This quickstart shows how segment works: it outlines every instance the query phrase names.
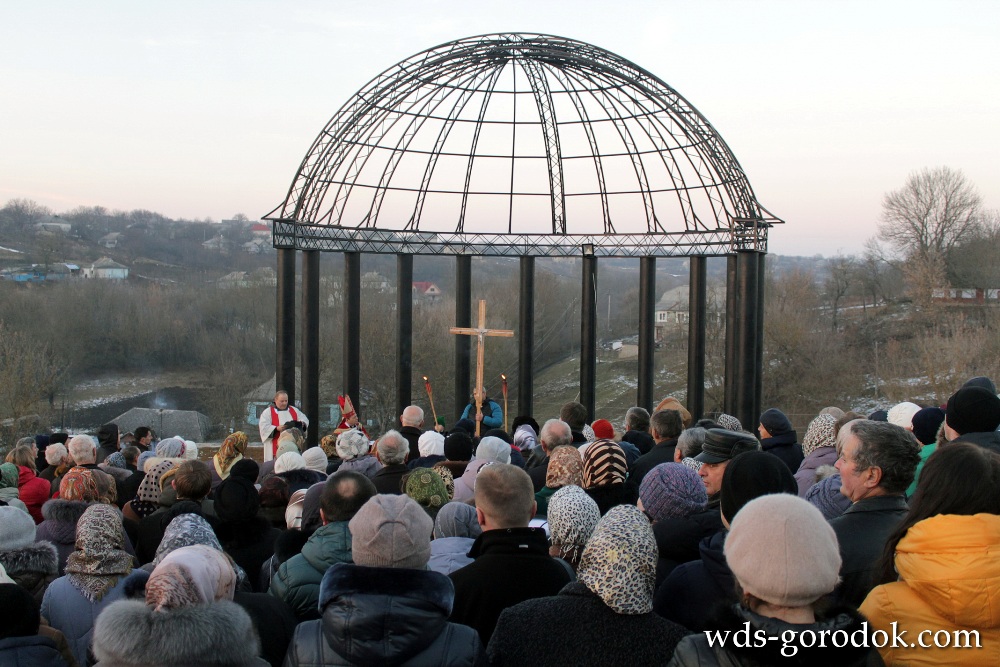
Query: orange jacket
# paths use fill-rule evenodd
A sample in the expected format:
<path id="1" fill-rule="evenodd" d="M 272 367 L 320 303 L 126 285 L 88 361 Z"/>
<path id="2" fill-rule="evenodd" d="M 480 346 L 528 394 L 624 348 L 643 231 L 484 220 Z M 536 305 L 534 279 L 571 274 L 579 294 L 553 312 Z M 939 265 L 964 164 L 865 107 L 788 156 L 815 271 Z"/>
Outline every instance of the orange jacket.
<path id="1" fill-rule="evenodd" d="M 907 631 L 904 639 L 907 644 L 930 644 L 930 649 L 921 646 L 893 648 L 891 644 L 878 650 L 886 665 L 1000 665 L 1000 515 L 979 514 L 973 516 L 939 515 L 920 522 L 911 527 L 897 545 L 895 565 L 901 581 L 878 586 L 870 592 L 859 610 L 869 619 L 872 630 L 885 630 L 892 639 L 892 622 L 898 622 L 898 631 Z M 976 639 L 970 636 L 966 641 L 964 631 L 978 631 L 980 648 L 955 648 L 956 632 L 959 646 L 976 646 Z M 945 636 L 940 630 L 949 632 L 949 648 L 935 647 L 935 639 L 944 644 Z"/>

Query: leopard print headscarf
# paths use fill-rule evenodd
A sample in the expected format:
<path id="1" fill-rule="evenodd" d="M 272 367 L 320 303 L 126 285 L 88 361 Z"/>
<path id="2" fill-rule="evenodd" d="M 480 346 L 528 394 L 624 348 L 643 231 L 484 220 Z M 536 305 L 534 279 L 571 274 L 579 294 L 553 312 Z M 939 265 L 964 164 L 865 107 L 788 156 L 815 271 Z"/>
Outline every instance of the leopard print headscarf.
<path id="1" fill-rule="evenodd" d="M 578 580 L 599 597 L 606 605 L 619 614 L 636 615 L 652 612 L 658 550 L 649 519 L 634 505 L 620 505 L 612 508 L 599 522 L 583 553 L 578 570 Z"/>
<path id="2" fill-rule="evenodd" d="M 555 492 L 549 500 L 547 514 L 551 535 L 552 550 L 550 553 L 563 559 L 575 568 L 579 565 L 581 556 L 600 518 L 600 512 L 596 502 L 577 485 L 567 485 Z"/>

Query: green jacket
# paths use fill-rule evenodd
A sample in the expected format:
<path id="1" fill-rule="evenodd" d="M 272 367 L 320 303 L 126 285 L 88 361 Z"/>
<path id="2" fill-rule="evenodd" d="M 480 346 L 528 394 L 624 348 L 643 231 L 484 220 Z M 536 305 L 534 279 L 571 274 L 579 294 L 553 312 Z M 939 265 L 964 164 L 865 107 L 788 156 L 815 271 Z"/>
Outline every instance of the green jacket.
<path id="1" fill-rule="evenodd" d="M 320 584 L 325 573 L 335 563 L 352 563 L 351 546 L 351 535 L 346 521 L 328 523 L 316 530 L 303 547 L 302 552 L 292 557 L 281 565 L 271 581 L 269 592 L 286 602 L 300 621 L 320 618 L 318 606 Z"/>

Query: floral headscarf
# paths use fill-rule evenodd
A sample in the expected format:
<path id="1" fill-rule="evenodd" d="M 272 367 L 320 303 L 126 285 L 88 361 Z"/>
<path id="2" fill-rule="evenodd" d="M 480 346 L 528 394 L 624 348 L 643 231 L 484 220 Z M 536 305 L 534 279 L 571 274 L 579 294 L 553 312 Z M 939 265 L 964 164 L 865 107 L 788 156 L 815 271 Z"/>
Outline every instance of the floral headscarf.
<path id="1" fill-rule="evenodd" d="M 0 488 L 18 488 L 19 471 L 16 465 L 10 462 L 6 463 L 0 464 Z"/>
<path id="2" fill-rule="evenodd" d="M 157 445 L 155 451 L 157 457 L 164 458 L 177 458 L 184 457 L 186 447 L 185 443 L 182 439 L 175 437 L 162 439 Z"/>
<path id="3" fill-rule="evenodd" d="M 836 447 L 836 439 L 834 435 L 836 420 L 832 415 L 826 414 L 821 414 L 811 421 L 802 442 L 803 455 L 807 456 L 818 448 L 825 447 Z"/>
<path id="4" fill-rule="evenodd" d="M 127 469 L 127 462 L 122 451 L 115 451 L 106 458 L 105 461 L 108 466 L 123 469 Z"/>
<path id="5" fill-rule="evenodd" d="M 617 484 L 625 482 L 628 468 L 624 453 L 620 446 L 611 440 L 598 440 L 589 446 L 584 454 L 583 469 L 583 478 L 584 488 L 589 489 L 596 487 Z"/>
<path id="6" fill-rule="evenodd" d="M 562 446 L 556 448 L 551 454 L 545 480 L 545 486 L 554 489 L 570 485 L 582 486 L 583 476 L 583 460 L 577 448 L 572 446 Z"/>
<path id="7" fill-rule="evenodd" d="M 98 485 L 93 470 L 80 467 L 73 467 L 62 476 L 59 487 L 59 495 L 61 499 L 73 501 L 96 502 L 101 496 L 101 490 Z"/>
<path id="8" fill-rule="evenodd" d="M 445 486 L 449 500 L 454 500 L 455 488 L 454 476 L 450 468 L 444 465 L 439 464 L 432 467 L 432 470 L 436 472 L 441 478 Z"/>
<path id="9" fill-rule="evenodd" d="M 186 513 L 177 516 L 169 523 L 152 562 L 154 569 L 158 566 L 173 552 L 186 547 L 201 545 L 223 553 L 223 548 L 210 524 L 201 515 Z M 244 581 L 247 576 L 244 570 L 233 563 L 232 566 L 239 581 Z"/>
<path id="10" fill-rule="evenodd" d="M 163 611 L 222 600 L 233 600 L 237 579 L 231 560 L 226 554 L 204 545 L 192 545 L 175 550 L 160 561 L 153 571 L 146 585 L 146 604 L 158 611 Z"/>
<path id="11" fill-rule="evenodd" d="M 635 505 L 620 505 L 611 508 L 599 522 L 583 553 L 578 569 L 578 580 L 599 597 L 609 607 L 618 614 L 638 615 L 651 612 L 653 608 L 653 598 L 658 550 L 651 526 L 648 520 Z"/>
<path id="12" fill-rule="evenodd" d="M 448 493 L 443 481 L 437 472 L 429 468 L 416 468 L 408 476 L 405 487 L 405 493 L 424 508 L 434 510 L 440 508 L 448 502 L 449 498 Z"/>
<path id="13" fill-rule="evenodd" d="M 223 480 L 227 478 L 233 464 L 243 458 L 248 444 L 248 437 L 243 431 L 238 431 L 228 435 L 213 459 L 214 466 L 217 473 Z"/>
<path id="14" fill-rule="evenodd" d="M 174 466 L 172 461 L 163 461 L 150 467 L 138 488 L 136 497 L 132 502 L 132 509 L 141 519 L 151 514 L 159 508 L 158 502 L 162 491 L 160 484 L 161 477 Z"/>
<path id="15" fill-rule="evenodd" d="M 133 568 L 133 559 L 124 549 L 125 536 L 121 517 L 118 511 L 108 505 L 99 503 L 88 506 L 76 525 L 76 550 L 70 554 L 67 560 L 66 571 L 69 582 L 91 602 L 98 602 L 118 581 L 120 577 L 129 574 Z"/>
<path id="16" fill-rule="evenodd" d="M 600 518 L 600 511 L 595 501 L 579 486 L 569 485 L 561 488 L 553 494 L 548 503 L 547 518 L 550 528 L 552 548 L 549 553 L 564 559 L 575 568 L 578 564 L 584 549 Z"/>

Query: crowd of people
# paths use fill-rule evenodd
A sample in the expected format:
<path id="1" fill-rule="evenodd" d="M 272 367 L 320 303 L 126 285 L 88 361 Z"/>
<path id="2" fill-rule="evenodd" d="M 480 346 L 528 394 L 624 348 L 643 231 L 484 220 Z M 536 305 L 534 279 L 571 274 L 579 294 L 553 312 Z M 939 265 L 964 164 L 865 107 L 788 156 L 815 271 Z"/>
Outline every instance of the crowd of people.
<path id="1" fill-rule="evenodd" d="M 771 407 L 746 427 L 731 415 L 692 416 L 677 399 L 666 398 L 652 411 L 631 407 L 618 427 L 573 401 L 541 425 L 533 416 L 516 416 L 509 433 L 493 422 L 492 405 L 479 425 L 466 414 L 451 430 L 424 427 L 423 410 L 410 405 L 400 417 L 400 427 L 372 441 L 352 420 L 310 448 L 300 428 L 309 422 L 285 401 L 261 416 L 262 464 L 252 458 L 246 433 L 231 433 L 208 462 L 199 460 L 195 443 L 138 430 L 126 444 L 112 423 L 92 435 L 51 434 L 23 440 L 0 467 L 0 664 L 41 666 L 312 665 L 973 665 L 1000 664 L 1000 399 L 991 380 L 980 376 L 963 385 L 940 407 L 904 402 L 867 415 L 828 406 L 810 421 L 801 439 L 786 414 Z"/>

